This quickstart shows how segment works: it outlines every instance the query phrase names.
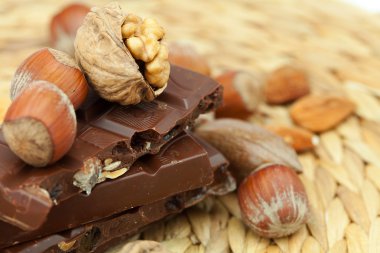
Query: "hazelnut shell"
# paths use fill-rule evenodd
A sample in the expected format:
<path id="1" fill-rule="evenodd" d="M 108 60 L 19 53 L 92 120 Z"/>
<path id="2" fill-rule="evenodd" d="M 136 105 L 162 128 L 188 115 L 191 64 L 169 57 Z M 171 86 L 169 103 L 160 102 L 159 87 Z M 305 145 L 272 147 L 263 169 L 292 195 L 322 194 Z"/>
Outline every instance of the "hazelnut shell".
<path id="1" fill-rule="evenodd" d="M 66 94 L 53 84 L 46 81 L 34 81 L 29 87 L 25 88 L 22 92 L 12 103 L 8 109 L 2 127 L 5 139 L 11 150 L 18 156 L 27 163 L 36 167 L 42 167 L 55 162 L 65 155 L 72 145 L 76 135 L 77 126 L 74 108 Z"/>
<path id="2" fill-rule="evenodd" d="M 269 238 L 276 238 L 286 236 L 295 232 L 306 222 L 309 212 L 307 195 L 303 185 L 295 172 L 291 169 L 285 166 L 279 165 L 269 165 L 255 171 L 250 174 L 240 185 L 238 191 L 238 197 L 239 203 L 242 213 L 243 221 L 256 233 L 261 236 Z"/>
<path id="3" fill-rule="evenodd" d="M 232 118 L 245 119 L 252 115 L 258 104 L 262 102 L 262 83 L 259 77 L 255 75 L 242 71 L 227 71 L 220 75 L 215 78 L 224 88 L 223 97 L 223 105 L 217 109 L 216 114 L 215 113 L 216 118 Z"/>
<path id="4" fill-rule="evenodd" d="M 88 84 L 81 70 L 72 57 L 65 53 L 60 51 L 48 48 L 39 50 L 28 57 L 17 69 L 11 83 L 11 97 L 13 101 L 22 90 L 26 88 L 35 80 L 44 80 L 54 84 L 63 91 L 67 95 L 74 106 L 76 110 L 85 99 L 88 93 Z"/>

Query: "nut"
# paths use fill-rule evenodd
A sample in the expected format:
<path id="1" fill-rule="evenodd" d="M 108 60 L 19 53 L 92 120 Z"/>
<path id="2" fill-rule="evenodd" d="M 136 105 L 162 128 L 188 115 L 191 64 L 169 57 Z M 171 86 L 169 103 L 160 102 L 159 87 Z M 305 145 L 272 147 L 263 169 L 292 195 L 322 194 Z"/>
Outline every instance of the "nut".
<path id="1" fill-rule="evenodd" d="M 290 109 L 290 114 L 294 122 L 300 126 L 309 130 L 317 133 L 325 131 L 330 129 L 338 125 L 342 121 L 352 114 L 356 106 L 349 100 L 345 98 L 333 96 L 308 95 L 295 102 Z"/>
<path id="2" fill-rule="evenodd" d="M 150 62 L 146 64 L 145 76 L 148 81 L 152 86 L 157 87 L 162 87 L 168 82 L 170 69 L 170 65 L 168 61 L 168 51 L 166 47 L 161 46 L 157 56 Z"/>
<path id="3" fill-rule="evenodd" d="M 110 179 L 115 179 L 125 174 L 128 170 L 127 168 L 123 168 L 113 171 L 103 171 L 101 174 L 101 178 Z"/>
<path id="4" fill-rule="evenodd" d="M 58 244 L 58 248 L 64 252 L 67 252 L 71 250 L 75 244 L 76 242 L 76 240 L 72 240 L 74 241 L 67 242 L 63 241 L 59 243 Z"/>
<path id="5" fill-rule="evenodd" d="M 70 55 L 74 55 L 74 41 L 77 30 L 79 28 L 90 9 L 88 6 L 81 4 L 70 4 L 63 9 L 53 17 L 50 23 L 50 42 L 53 48 L 66 52 Z"/>
<path id="6" fill-rule="evenodd" d="M 301 152 L 312 149 L 319 144 L 319 137 L 311 132 L 305 129 L 297 127 L 290 126 L 276 125 L 269 125 L 271 126 L 266 126 L 267 129 L 283 138 L 286 143 L 287 143 L 294 148 L 297 152 Z"/>
<path id="7" fill-rule="evenodd" d="M 215 121 L 207 122 L 196 129 L 196 133 L 221 151 L 225 157 L 230 161 L 230 170 L 238 180 L 241 180 L 262 164 L 269 163 L 280 163 L 288 166 L 298 171 L 302 170 L 296 154 L 293 149 L 288 146 L 281 138 L 267 130 L 240 120 L 230 119 L 220 119 Z"/>
<path id="8" fill-rule="evenodd" d="M 112 171 L 116 169 L 121 165 L 121 161 L 119 161 L 108 163 L 109 161 L 110 160 L 112 161 L 112 159 L 106 159 L 104 162 L 104 166 L 105 165 L 103 169 L 105 171 Z"/>
<path id="9" fill-rule="evenodd" d="M 76 57 L 88 79 L 100 96 L 107 100 L 119 103 L 123 105 L 136 104 L 142 101 L 151 101 L 157 96 L 163 92 L 166 87 L 170 72 L 170 68 L 167 57 L 165 57 L 166 47 L 162 42 L 164 31 L 154 19 L 147 19 L 143 20 L 139 17 L 133 14 L 124 15 L 120 7 L 117 3 L 113 2 L 103 8 L 92 8 L 90 13 L 86 17 L 82 25 L 78 30 L 74 44 Z M 149 64 L 154 66 L 147 67 Z"/>
<path id="10" fill-rule="evenodd" d="M 305 95 L 309 94 L 310 90 L 309 83 L 306 75 L 304 71 L 300 69 L 290 66 L 284 66 L 272 72 L 268 77 L 266 83 L 264 87 L 264 92 L 267 103 L 272 104 L 281 104 L 293 101 Z"/>
<path id="11" fill-rule="evenodd" d="M 140 29 L 138 32 L 145 36 L 153 38 L 156 40 L 160 40 L 164 38 L 165 33 L 164 29 L 160 26 L 156 20 L 151 18 L 146 18 L 142 23 Z"/>
<path id="12" fill-rule="evenodd" d="M 127 15 L 121 28 L 122 34 L 123 39 L 126 39 L 134 35 L 138 30 L 142 22 L 142 19 L 136 15 L 132 14 L 128 14 L 130 15 Z"/>
<path id="13" fill-rule="evenodd" d="M 163 88 L 168 82 L 170 71 L 170 65 L 168 59 L 168 51 L 166 45 L 160 43 L 165 34 L 164 30 L 154 19 L 150 18 L 143 20 L 139 17 L 133 14 L 129 14 L 123 24 L 122 31 L 123 39 L 126 39 L 126 43 L 127 47 L 135 59 L 143 61 L 145 64 L 144 76 L 147 82 L 154 88 Z"/>
<path id="14" fill-rule="evenodd" d="M 234 118 L 245 119 L 249 117 L 261 101 L 263 96 L 262 91 L 262 83 L 258 76 L 245 72 L 239 71 L 228 71 L 217 77 L 216 76 L 216 81 L 223 85 L 224 89 L 223 98 L 223 104 L 216 112 L 216 118 Z"/>
<path id="15" fill-rule="evenodd" d="M 87 195 L 90 195 L 92 190 L 96 184 L 102 183 L 108 179 L 115 179 L 125 174 L 130 168 L 120 168 L 123 162 L 119 161 L 115 161 L 111 158 L 107 158 L 102 162 L 99 158 L 95 157 L 91 157 L 84 161 L 82 168 L 76 172 L 73 178 L 74 179 L 73 184 L 78 187 L 83 191 L 85 191 Z"/>
<path id="16" fill-rule="evenodd" d="M 306 222 L 309 212 L 307 195 L 303 185 L 295 172 L 291 169 L 282 165 L 266 165 L 259 169 L 251 173 L 242 183 L 239 187 L 238 192 L 238 198 L 243 220 L 254 232 L 263 237 L 272 238 L 276 238 L 286 236 L 296 232 Z"/>
<path id="17" fill-rule="evenodd" d="M 174 42 L 169 44 L 169 61 L 170 63 L 205 75 L 210 75 L 211 71 L 209 66 L 205 57 L 199 54 L 194 47 L 190 44 L 178 42 Z"/>
<path id="18" fill-rule="evenodd" d="M 34 81 L 17 96 L 8 109 L 4 121 L 2 129 L 3 129 L 4 137 L 11 150 L 18 156 L 27 163 L 36 167 L 42 167 L 55 162 L 65 155 L 72 145 L 76 135 L 76 117 L 74 109 L 67 95 L 53 84 L 46 81 Z"/>
<path id="19" fill-rule="evenodd" d="M 151 62 L 155 57 L 157 55 L 160 48 L 160 45 L 158 41 L 149 37 L 144 36 L 140 36 L 138 37 L 132 36 L 126 40 L 126 44 L 133 57 L 137 60 L 141 60 L 144 62 Z"/>
<path id="20" fill-rule="evenodd" d="M 87 195 L 90 195 L 91 192 L 93 187 L 98 183 L 99 183 L 99 178 L 101 174 L 103 166 L 101 160 L 95 157 L 93 157 L 86 160 L 85 160 L 82 167 L 79 171 L 75 173 L 74 178 L 73 184 L 81 189 L 86 192 Z"/>
<path id="21" fill-rule="evenodd" d="M 25 60 L 17 69 L 11 83 L 11 98 L 15 99 L 20 92 L 31 84 L 34 80 L 44 80 L 56 85 L 68 96 L 74 107 L 76 109 L 82 104 L 86 97 L 88 92 L 88 86 L 85 78 L 79 67 L 71 57 L 65 53 L 54 49 L 44 48 L 34 53 Z"/>

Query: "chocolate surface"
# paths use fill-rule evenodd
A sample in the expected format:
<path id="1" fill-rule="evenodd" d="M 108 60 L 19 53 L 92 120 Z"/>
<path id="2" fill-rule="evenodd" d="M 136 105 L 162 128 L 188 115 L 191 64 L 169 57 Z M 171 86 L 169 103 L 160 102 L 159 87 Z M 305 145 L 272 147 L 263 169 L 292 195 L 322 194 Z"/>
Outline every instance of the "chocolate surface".
<path id="1" fill-rule="evenodd" d="M 162 148 L 158 154 L 145 156 L 136 161 L 131 167 L 129 171 L 117 179 L 106 181 L 94 188 L 93 192 L 88 197 L 84 194 L 77 193 L 61 201 L 56 201 L 49 213 L 46 220 L 38 229 L 31 231 L 25 231 L 4 222 L 0 222 L 0 248 L 7 246 L 11 243 L 25 241 L 74 227 L 107 217 L 131 208 L 154 202 L 177 193 L 191 190 L 212 183 L 213 179 L 213 173 L 208 156 L 207 151 L 188 134 L 182 134 L 174 139 Z"/>
<path id="2" fill-rule="evenodd" d="M 150 224 L 171 214 L 177 213 L 188 207 L 193 205 L 204 199 L 205 196 L 209 193 L 211 188 L 224 189 L 224 194 L 234 190 L 230 185 L 231 180 L 234 181 L 226 171 L 228 163 L 224 157 L 214 148 L 199 138 L 195 137 L 201 145 L 203 150 L 207 152 L 209 161 L 212 167 L 208 170 L 213 173 L 212 179 L 213 183 L 209 185 L 204 184 L 203 187 L 171 196 L 153 203 L 133 208 L 108 218 L 104 219 L 70 230 L 50 235 L 49 236 L 4 249 L 4 252 L 11 253 L 21 253 L 62 252 L 59 247 L 67 246 L 72 242 L 71 252 L 104 252 L 104 250 L 124 240 L 135 233 L 141 230 Z M 189 145 L 185 142 L 195 141 L 193 138 L 179 144 L 185 146 Z"/>
<path id="3" fill-rule="evenodd" d="M 73 244 L 67 252 L 76 253 L 104 252 L 107 249 L 126 239 L 130 236 L 140 231 L 148 225 L 165 217 L 171 214 L 175 214 L 180 212 L 184 209 L 193 205 L 206 198 L 206 190 L 202 188 L 172 196 L 154 203 L 131 209 L 108 219 L 105 219 L 70 230 L 45 237 L 37 240 L 33 240 L 25 243 L 4 249 L 0 252 L 7 253 L 32 253 L 55 252 L 60 253 L 64 252 L 60 248 Z"/>
<path id="4" fill-rule="evenodd" d="M 172 139 L 188 126 L 199 114 L 214 109 L 221 101 L 221 87 L 212 79 L 178 67 L 172 66 L 170 78 L 167 89 L 154 101 L 127 107 L 109 103 L 93 95 L 89 97 L 83 107 L 77 112 L 78 118 L 78 136 L 73 146 L 68 154 L 54 165 L 41 169 L 32 168 L 21 161 L 9 150 L 0 131 L 0 219 L 4 221 L 0 227 L 9 226 L 6 222 L 23 230 L 34 230 L 40 228 L 57 204 L 63 203 L 67 199 L 78 199 L 86 197 L 78 194 L 83 189 L 90 193 L 98 178 L 90 178 L 89 183 L 80 189 L 73 185 L 73 177 L 82 171 L 84 162 L 95 157 L 104 165 L 106 159 L 111 159 L 115 162 L 120 162 L 116 169 L 129 168 L 137 158 L 149 153 L 153 154 L 158 152 L 161 147 Z M 94 187 L 104 189 L 110 183 L 106 181 Z M 0 234 L 0 246 L 10 242 Z M 143 173 L 154 175 L 156 169 L 147 170 Z M 130 169 L 129 173 L 138 172 L 138 169 Z M 70 207 L 66 206 L 66 211 L 70 211 Z M 102 201 L 108 200 L 104 195 Z M 19 231 L 15 227 L 12 231 Z M 16 232 L 16 239 L 20 233 Z M 1 229 L 0 233 L 5 230 Z"/>

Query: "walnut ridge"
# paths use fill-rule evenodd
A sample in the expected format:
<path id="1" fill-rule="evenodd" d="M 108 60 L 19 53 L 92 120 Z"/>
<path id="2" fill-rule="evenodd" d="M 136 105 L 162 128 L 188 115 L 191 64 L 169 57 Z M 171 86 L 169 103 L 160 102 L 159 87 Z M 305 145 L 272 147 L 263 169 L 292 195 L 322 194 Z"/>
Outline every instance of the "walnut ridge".
<path id="1" fill-rule="evenodd" d="M 162 39 L 164 35 L 164 30 L 152 19 L 147 19 L 143 20 L 139 17 L 132 14 L 125 15 L 117 3 L 112 3 L 102 8 L 92 8 L 90 13 L 86 17 L 82 25 L 78 30 L 74 45 L 76 58 L 89 81 L 100 95 L 104 99 L 124 105 L 136 104 L 142 101 L 151 101 L 157 96 L 162 93 L 166 86 L 169 77 L 170 67 L 168 60 L 168 54 L 166 46 L 162 44 Z"/>

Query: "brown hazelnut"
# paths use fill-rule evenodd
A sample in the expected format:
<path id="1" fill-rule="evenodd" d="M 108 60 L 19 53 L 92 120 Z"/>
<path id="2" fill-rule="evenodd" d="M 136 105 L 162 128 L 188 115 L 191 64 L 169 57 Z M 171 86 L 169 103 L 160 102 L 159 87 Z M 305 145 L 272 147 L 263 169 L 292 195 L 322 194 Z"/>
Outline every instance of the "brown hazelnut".
<path id="1" fill-rule="evenodd" d="M 228 71 L 215 78 L 224 88 L 223 95 L 223 105 L 217 109 L 215 116 L 218 118 L 232 118 L 245 119 L 249 117 L 253 112 L 256 108 L 259 103 L 262 102 L 262 83 L 259 77 L 243 71 Z"/>
<path id="2" fill-rule="evenodd" d="M 39 50 L 28 57 L 17 69 L 11 83 L 11 96 L 12 100 L 16 98 L 18 94 L 35 80 L 44 80 L 53 83 L 64 92 L 65 92 L 76 109 L 80 106 L 87 96 L 88 90 L 87 82 L 82 72 L 72 57 L 65 53 L 60 51 L 48 48 Z"/>
<path id="3" fill-rule="evenodd" d="M 74 108 L 67 95 L 59 89 L 56 85 L 46 81 L 34 81 L 25 88 L 14 100 L 8 109 L 2 126 L 4 137 L 11 150 L 18 156 L 27 163 L 36 167 L 42 167 L 55 162 L 59 159 L 69 150 L 73 143 L 76 135 L 76 118 Z"/>
<path id="4" fill-rule="evenodd" d="M 110 101 L 117 102 L 123 105 L 136 104 L 142 101 L 150 101 L 163 92 L 167 85 L 170 71 L 170 65 L 168 61 L 168 50 L 163 42 L 164 30 L 154 19 L 148 18 L 144 20 L 136 15 L 132 14 L 125 15 L 118 4 L 115 1 L 102 8 L 93 7 L 84 20 L 83 24 L 78 30 L 74 44 L 75 48 L 75 55 L 88 80 L 99 94 L 103 98 Z"/>
<path id="5" fill-rule="evenodd" d="M 298 230 L 306 221 L 309 213 L 307 194 L 302 183 L 295 172 L 291 169 L 285 166 L 272 164 L 273 165 L 265 165 L 251 173 L 240 185 L 238 191 L 238 198 L 243 220 L 254 232 L 263 237 L 272 238 L 276 238 L 286 236 L 291 234 Z"/>
<path id="6" fill-rule="evenodd" d="M 74 41 L 77 30 L 82 23 L 85 17 L 90 10 L 88 6 L 78 3 L 74 3 L 67 6 L 60 11 L 52 17 L 50 24 L 50 42 L 53 48 L 63 51 L 71 55 L 74 55 Z"/>
<path id="7" fill-rule="evenodd" d="M 210 75 L 211 71 L 209 66 L 205 57 L 198 53 L 194 47 L 190 44 L 177 42 L 169 43 L 169 62 L 172 64 L 177 65 L 182 67 L 204 75 Z"/>

